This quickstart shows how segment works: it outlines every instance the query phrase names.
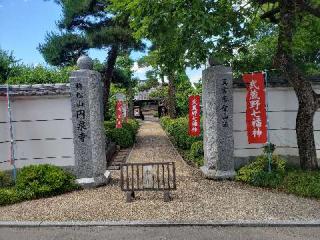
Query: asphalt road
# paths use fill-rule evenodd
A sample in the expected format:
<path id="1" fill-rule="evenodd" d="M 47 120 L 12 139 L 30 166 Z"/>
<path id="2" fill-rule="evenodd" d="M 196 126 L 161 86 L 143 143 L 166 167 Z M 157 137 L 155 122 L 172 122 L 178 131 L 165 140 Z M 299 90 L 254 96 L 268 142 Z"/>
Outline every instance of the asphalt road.
<path id="1" fill-rule="evenodd" d="M 130 240 L 135 239 L 142 240 L 144 239 L 149 240 L 158 239 L 156 240 L 173 239 L 183 240 L 192 239 L 229 240 L 251 239 L 254 240 L 275 239 L 279 240 L 296 239 L 302 240 L 315 239 L 320 239 L 320 227 L 277 227 L 200 227 L 196 227 L 58 227 L 48 227 L 32 228 L 28 227 L 18 228 L 14 228 L 0 227 L 0 240 L 51 240 L 55 239 L 59 240 L 70 239 L 85 240 L 102 239 L 106 240 L 113 239 L 111 240 L 121 239 Z"/>

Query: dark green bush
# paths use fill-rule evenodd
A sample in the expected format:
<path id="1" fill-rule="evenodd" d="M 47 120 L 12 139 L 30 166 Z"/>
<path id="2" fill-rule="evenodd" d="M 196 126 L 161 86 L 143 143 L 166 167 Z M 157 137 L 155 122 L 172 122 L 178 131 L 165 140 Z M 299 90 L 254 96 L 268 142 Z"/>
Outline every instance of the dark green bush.
<path id="1" fill-rule="evenodd" d="M 188 131 L 188 119 L 186 118 L 168 119 L 165 117 L 161 119 L 163 121 L 161 121 L 165 129 L 168 133 L 173 139 L 177 147 L 185 150 L 190 149 L 192 144 L 195 142 L 203 140 L 201 136 L 197 137 L 195 137 L 189 136 Z"/>
<path id="2" fill-rule="evenodd" d="M 14 185 L 14 182 L 9 174 L 5 173 L 1 171 L 0 172 L 0 188 L 9 187 Z"/>
<path id="3" fill-rule="evenodd" d="M 32 165 L 24 167 L 20 170 L 17 177 L 16 186 L 17 191 L 21 193 L 26 199 L 52 196 L 60 194 L 74 190 L 78 188 L 75 182 L 75 177 L 71 174 L 60 168 L 59 167 L 47 164 L 42 165 Z"/>
<path id="4" fill-rule="evenodd" d="M 307 197 L 311 197 L 320 198 L 320 171 L 309 171 L 296 170 L 289 172 L 287 175 L 284 179 L 282 186 L 283 190 L 289 193 L 292 193 L 300 196 Z"/>
<path id="5" fill-rule="evenodd" d="M 268 159 L 266 155 L 262 155 L 257 157 L 255 161 L 246 166 L 242 167 L 237 173 L 236 180 L 245 182 L 255 186 L 272 187 L 276 187 L 280 185 L 283 180 L 285 173 L 286 161 L 278 156 L 273 154 L 271 164 L 272 172 L 268 173 Z"/>
<path id="6" fill-rule="evenodd" d="M 134 131 L 135 135 L 136 135 L 140 126 L 139 122 L 135 119 L 128 119 L 128 124 L 130 124 Z"/>
<path id="7" fill-rule="evenodd" d="M 115 121 L 104 121 L 104 127 L 106 131 L 110 130 L 114 128 L 115 128 L 116 124 Z"/>
<path id="8" fill-rule="evenodd" d="M 127 148 L 132 146 L 134 144 L 134 140 L 131 132 L 128 130 L 124 128 L 115 128 L 110 130 L 106 133 L 109 138 L 118 145 L 123 148 Z"/>
<path id="9" fill-rule="evenodd" d="M 191 146 L 191 148 L 188 155 L 188 159 L 195 163 L 198 166 L 202 166 L 203 164 L 204 158 L 203 141 L 196 141 L 198 142 L 194 142 Z"/>
<path id="10" fill-rule="evenodd" d="M 22 195 L 14 188 L 7 188 L 9 189 L 2 188 L 4 189 L 0 189 L 0 206 L 8 205 L 9 204 L 13 204 L 24 200 Z"/>
<path id="11" fill-rule="evenodd" d="M 115 121 L 105 121 L 104 124 L 105 128 L 106 136 L 114 142 L 121 147 L 125 148 L 130 147 L 133 145 L 135 138 L 139 128 L 139 124 L 137 120 L 132 119 L 128 119 L 128 123 L 124 122 L 122 124 L 122 128 L 120 129 L 116 129 L 115 126 Z"/>

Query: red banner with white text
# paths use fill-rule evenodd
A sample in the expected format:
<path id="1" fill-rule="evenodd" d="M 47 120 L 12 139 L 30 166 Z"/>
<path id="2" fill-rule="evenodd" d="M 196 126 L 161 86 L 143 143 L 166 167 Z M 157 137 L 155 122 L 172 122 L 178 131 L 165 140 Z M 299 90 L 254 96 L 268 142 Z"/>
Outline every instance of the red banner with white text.
<path id="1" fill-rule="evenodd" d="M 116 103 L 116 128 L 122 128 L 122 111 L 123 105 L 121 100 L 118 100 Z"/>
<path id="2" fill-rule="evenodd" d="M 247 91 L 246 100 L 246 119 L 248 140 L 249 144 L 260 143 L 267 143 L 267 122 L 265 98 L 265 94 L 264 75 L 261 71 L 257 73 L 251 73 L 243 75 L 243 80 L 246 84 Z"/>
<path id="3" fill-rule="evenodd" d="M 190 96 L 189 99 L 189 135 L 192 136 L 199 136 L 200 134 L 201 129 L 200 126 L 200 96 L 198 95 L 194 95 L 196 96 Z"/>

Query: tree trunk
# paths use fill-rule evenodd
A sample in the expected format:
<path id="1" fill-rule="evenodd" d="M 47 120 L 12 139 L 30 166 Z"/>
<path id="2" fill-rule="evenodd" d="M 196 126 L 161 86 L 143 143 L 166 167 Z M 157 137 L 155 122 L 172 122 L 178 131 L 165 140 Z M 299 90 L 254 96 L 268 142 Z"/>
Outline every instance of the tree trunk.
<path id="1" fill-rule="evenodd" d="M 132 86 L 129 86 L 127 93 L 128 97 L 128 117 L 130 118 L 134 118 L 134 102 L 133 104 L 134 96 Z"/>
<path id="2" fill-rule="evenodd" d="M 176 118 L 176 97 L 175 80 L 173 72 L 168 75 L 168 80 L 169 84 L 168 93 L 169 97 L 168 106 L 169 109 L 168 110 L 170 118 Z"/>
<path id="3" fill-rule="evenodd" d="M 298 148 L 299 146 L 300 165 L 302 169 L 314 170 L 318 169 L 316 150 L 314 137 L 313 120 L 315 112 L 314 107 L 307 102 L 299 102 L 299 108 L 296 120 L 296 129 Z"/>
<path id="4" fill-rule="evenodd" d="M 112 77 L 114 68 L 116 63 L 116 61 L 118 54 L 119 49 L 118 45 L 113 45 L 110 50 L 108 54 L 107 62 L 105 70 L 103 74 L 104 86 L 105 86 L 104 91 L 104 114 L 105 118 L 106 118 L 109 108 L 109 100 L 111 81 Z"/>
<path id="5" fill-rule="evenodd" d="M 293 60 L 293 52 L 292 48 L 293 44 L 293 36 L 295 28 L 296 14 L 296 7 L 295 0 L 280 0 L 280 18 L 279 31 L 278 46 L 275 63 L 280 69 L 293 87 L 297 96 L 299 105 L 296 121 L 296 132 L 299 151 L 300 165 L 302 169 L 314 170 L 318 168 L 314 136 L 313 121 L 314 115 L 319 106 L 318 94 L 315 93 L 310 82 L 304 78 Z"/>

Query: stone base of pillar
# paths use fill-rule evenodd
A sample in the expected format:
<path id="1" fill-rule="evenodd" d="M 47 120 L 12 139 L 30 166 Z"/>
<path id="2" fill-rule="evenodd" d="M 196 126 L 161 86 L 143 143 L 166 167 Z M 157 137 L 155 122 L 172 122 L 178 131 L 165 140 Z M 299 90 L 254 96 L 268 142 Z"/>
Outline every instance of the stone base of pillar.
<path id="1" fill-rule="evenodd" d="M 206 166 L 203 166 L 200 168 L 205 177 L 209 179 L 220 180 L 224 180 L 228 179 L 231 180 L 235 178 L 236 174 L 237 173 L 233 170 L 227 171 L 223 171 L 214 169 L 210 169 Z"/>
<path id="2" fill-rule="evenodd" d="M 105 185 L 111 180 L 111 173 L 110 171 L 106 171 L 103 175 L 92 178 L 84 178 L 76 179 L 77 184 L 84 188 L 94 188 Z"/>

